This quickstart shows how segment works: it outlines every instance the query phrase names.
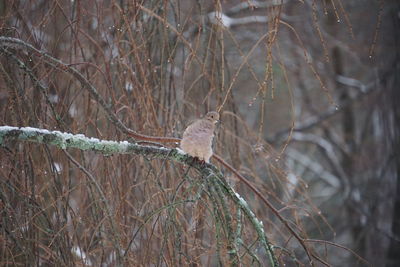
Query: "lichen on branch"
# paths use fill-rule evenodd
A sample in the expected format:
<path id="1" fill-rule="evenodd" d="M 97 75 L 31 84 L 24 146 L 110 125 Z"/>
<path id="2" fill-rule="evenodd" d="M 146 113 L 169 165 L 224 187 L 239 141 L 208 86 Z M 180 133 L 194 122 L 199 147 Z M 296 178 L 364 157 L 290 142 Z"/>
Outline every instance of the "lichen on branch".
<path id="1" fill-rule="evenodd" d="M 5 146 L 8 142 L 15 141 L 25 141 L 42 144 L 52 145 L 61 149 L 75 148 L 75 149 L 95 151 L 106 155 L 115 154 L 135 154 L 155 158 L 163 158 L 172 160 L 186 164 L 198 170 L 204 178 L 210 180 L 212 186 L 220 188 L 218 191 L 223 193 L 237 205 L 237 208 L 243 210 L 246 217 L 250 221 L 258 236 L 258 239 L 269 258 L 271 266 L 277 266 L 277 261 L 273 251 L 273 247 L 268 240 L 264 231 L 262 223 L 254 214 L 245 200 L 236 193 L 226 180 L 220 171 L 213 164 L 203 164 L 198 161 L 193 161 L 193 158 L 186 154 L 178 148 L 170 148 L 140 145 L 126 141 L 118 141 L 102 140 L 95 138 L 87 137 L 82 134 L 74 134 L 29 127 L 22 127 L 0 126 L 0 145 Z"/>
<path id="2" fill-rule="evenodd" d="M 167 156 L 174 160 L 183 162 L 187 156 L 177 149 L 171 149 L 163 147 L 145 146 L 125 141 L 119 141 L 101 140 L 96 138 L 88 137 L 82 134 L 77 134 L 65 133 L 58 131 L 50 131 L 45 129 L 41 129 L 29 127 L 20 127 L 0 126 L 0 145 L 4 145 L 8 141 L 27 141 L 37 143 L 52 145 L 61 149 L 74 148 L 82 150 L 89 150 L 98 152 L 106 155 L 113 154 L 132 154 L 147 155 L 155 157 L 165 157 Z"/>

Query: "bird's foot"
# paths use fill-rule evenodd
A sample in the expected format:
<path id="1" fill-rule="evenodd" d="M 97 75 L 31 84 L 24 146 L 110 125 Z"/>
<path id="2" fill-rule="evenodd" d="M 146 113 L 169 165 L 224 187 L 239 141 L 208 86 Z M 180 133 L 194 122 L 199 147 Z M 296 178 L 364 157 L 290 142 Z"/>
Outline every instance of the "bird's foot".
<path id="1" fill-rule="evenodd" d="M 200 167 L 203 167 L 207 164 L 206 163 L 204 159 L 201 159 L 197 157 L 193 157 L 192 160 L 192 164 L 197 163 L 198 163 L 202 166 Z"/>

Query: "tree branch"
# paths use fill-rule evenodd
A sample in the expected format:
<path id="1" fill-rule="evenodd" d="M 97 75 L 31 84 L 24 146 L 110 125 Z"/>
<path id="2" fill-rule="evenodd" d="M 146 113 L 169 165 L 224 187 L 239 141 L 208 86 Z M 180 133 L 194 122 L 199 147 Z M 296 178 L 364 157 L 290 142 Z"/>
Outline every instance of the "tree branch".
<path id="1" fill-rule="evenodd" d="M 119 141 L 100 140 L 96 138 L 90 138 L 80 134 L 63 133 L 59 131 L 52 131 L 29 127 L 20 127 L 0 126 L 0 145 L 4 145 L 10 141 L 25 141 L 56 146 L 61 149 L 74 148 L 82 150 L 86 150 L 95 151 L 106 155 L 115 154 L 134 154 L 156 158 L 162 158 L 172 160 L 192 166 L 200 172 L 204 179 L 208 180 L 214 187 L 218 187 L 217 191 L 222 192 L 236 204 L 244 213 L 252 225 L 256 232 L 259 240 L 264 248 L 270 260 L 271 266 L 279 266 L 273 250 L 273 247 L 268 240 L 262 223 L 255 215 L 247 203 L 228 183 L 220 171 L 214 165 L 201 163 L 193 160 L 193 158 L 177 148 L 170 148 L 151 146 L 146 146 L 126 141 Z"/>

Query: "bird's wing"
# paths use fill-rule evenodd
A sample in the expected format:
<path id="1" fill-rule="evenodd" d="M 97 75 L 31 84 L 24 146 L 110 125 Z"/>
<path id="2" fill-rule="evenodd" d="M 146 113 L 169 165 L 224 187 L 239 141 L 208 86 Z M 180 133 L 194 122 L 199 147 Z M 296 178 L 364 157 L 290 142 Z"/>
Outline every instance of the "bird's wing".
<path id="1" fill-rule="evenodd" d="M 197 121 L 196 121 L 189 125 L 186 129 L 183 134 L 183 138 L 190 136 L 191 136 L 195 135 L 199 126 L 200 120 L 199 120 Z"/>

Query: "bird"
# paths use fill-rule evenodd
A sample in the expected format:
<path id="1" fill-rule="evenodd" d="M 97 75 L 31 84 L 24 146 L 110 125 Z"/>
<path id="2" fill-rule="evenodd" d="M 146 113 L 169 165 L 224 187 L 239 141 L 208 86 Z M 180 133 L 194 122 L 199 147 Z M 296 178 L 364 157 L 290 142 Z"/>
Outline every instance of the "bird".
<path id="1" fill-rule="evenodd" d="M 219 122 L 219 113 L 214 111 L 209 111 L 202 119 L 198 119 L 187 127 L 183 133 L 182 139 L 180 143 L 180 148 L 186 153 L 193 157 L 197 158 L 202 162 L 208 163 L 213 153 L 212 148 L 212 143 L 214 136 L 214 132 L 217 122 Z"/>

